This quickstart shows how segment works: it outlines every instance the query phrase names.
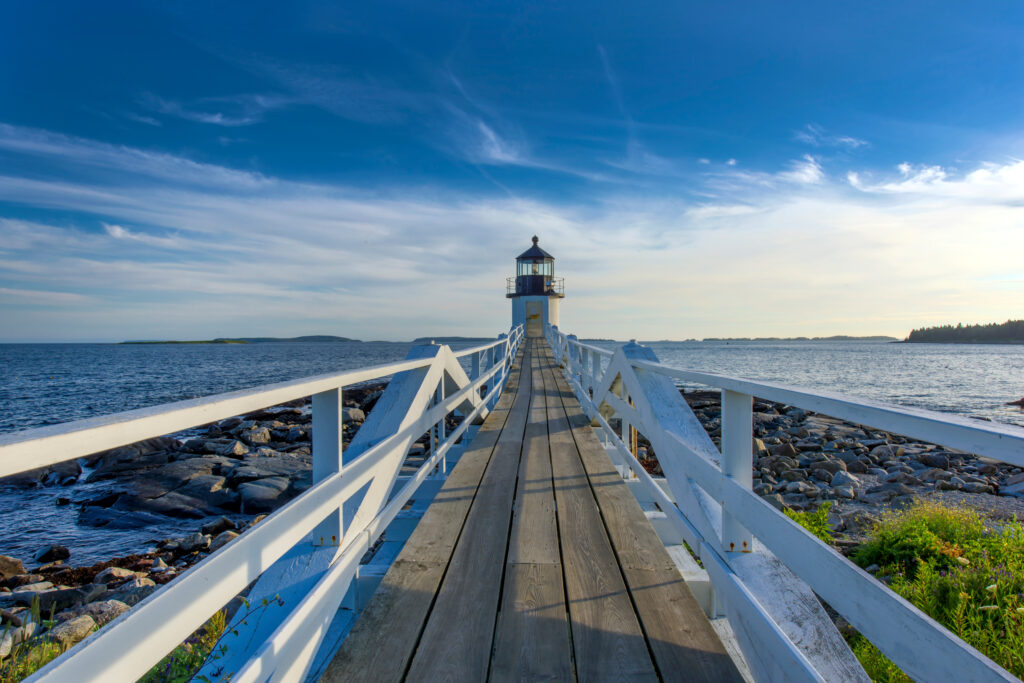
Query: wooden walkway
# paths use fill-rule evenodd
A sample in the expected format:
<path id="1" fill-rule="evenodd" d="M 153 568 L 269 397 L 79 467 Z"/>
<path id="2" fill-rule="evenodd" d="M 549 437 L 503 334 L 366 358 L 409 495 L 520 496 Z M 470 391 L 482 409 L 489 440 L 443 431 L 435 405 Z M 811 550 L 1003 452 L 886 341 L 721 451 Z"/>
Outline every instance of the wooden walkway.
<path id="1" fill-rule="evenodd" d="M 333 681 L 633 680 L 740 681 L 741 677 L 650 524 L 609 459 L 552 358 L 545 340 L 526 339 L 504 392 L 410 538 L 321 679 Z"/>

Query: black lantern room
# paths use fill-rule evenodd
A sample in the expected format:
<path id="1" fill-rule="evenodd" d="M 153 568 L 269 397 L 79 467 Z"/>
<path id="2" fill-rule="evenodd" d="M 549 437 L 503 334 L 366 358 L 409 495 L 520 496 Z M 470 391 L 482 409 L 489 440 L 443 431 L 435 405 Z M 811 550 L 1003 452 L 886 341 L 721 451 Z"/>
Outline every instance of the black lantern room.
<path id="1" fill-rule="evenodd" d="M 533 245 L 516 258 L 516 276 L 513 282 L 510 277 L 507 294 L 509 298 L 520 296 L 564 296 L 563 291 L 562 279 L 554 278 L 554 257 L 538 246 L 539 238 L 535 235 L 532 239 Z"/>

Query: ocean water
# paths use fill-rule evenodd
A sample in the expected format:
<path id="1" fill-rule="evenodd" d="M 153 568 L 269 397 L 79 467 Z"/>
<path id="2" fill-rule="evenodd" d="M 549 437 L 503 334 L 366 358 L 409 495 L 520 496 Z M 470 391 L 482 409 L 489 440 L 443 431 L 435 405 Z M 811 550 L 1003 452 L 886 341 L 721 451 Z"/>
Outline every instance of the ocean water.
<path id="1" fill-rule="evenodd" d="M 412 345 L 405 343 L 338 343 L 225 345 L 0 344 L 0 434 L 286 380 L 402 360 Z M 668 365 L 820 389 L 1024 426 L 1024 412 L 1003 404 L 1024 396 L 1024 346 L 900 344 L 869 342 L 649 342 L 658 357 Z M 169 522 L 144 529 L 114 531 L 77 526 L 74 506 L 56 506 L 56 498 L 72 493 L 62 487 L 16 490 L 0 486 L 4 525 L 0 529 L 0 553 L 30 560 L 35 550 L 53 542 L 67 545 L 72 551 L 71 564 L 83 564 L 143 550 L 159 539 L 195 531 L 202 521 Z M 465 348 L 475 343 L 460 343 L 455 348 Z"/>
<path id="2" fill-rule="evenodd" d="M 903 405 L 988 419 L 994 421 L 1024 426 L 1024 412 L 1005 403 L 1024 397 L 1024 345 L 911 344 L 880 342 L 649 342 L 662 363 L 675 367 L 705 371 L 829 391 Z"/>

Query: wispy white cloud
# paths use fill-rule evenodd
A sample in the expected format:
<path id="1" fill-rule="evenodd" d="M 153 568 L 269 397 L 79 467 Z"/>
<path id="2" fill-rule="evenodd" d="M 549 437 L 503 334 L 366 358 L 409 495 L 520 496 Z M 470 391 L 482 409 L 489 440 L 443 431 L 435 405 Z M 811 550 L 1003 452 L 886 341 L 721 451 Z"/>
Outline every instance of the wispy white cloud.
<path id="1" fill-rule="evenodd" d="M 294 102 L 293 98 L 285 97 L 280 95 L 248 94 L 208 98 L 204 98 L 189 106 L 175 100 L 165 99 L 151 93 L 147 93 L 140 99 L 144 106 L 158 113 L 194 122 L 227 127 L 235 127 L 246 126 L 261 122 L 268 111 L 286 106 Z M 151 117 L 133 116 L 137 120 L 148 123 L 155 122 Z"/>
<path id="2" fill-rule="evenodd" d="M 819 159 L 810 155 L 805 155 L 800 159 L 791 160 L 785 169 L 774 172 L 748 170 L 737 168 L 736 159 L 731 159 L 726 162 L 726 168 L 710 170 L 704 173 L 706 188 L 726 195 L 743 193 L 752 196 L 769 189 L 777 190 L 782 186 L 812 186 L 821 185 L 827 177 Z"/>
<path id="3" fill-rule="evenodd" d="M 132 230 L 117 224 L 101 223 L 106 233 L 111 237 L 117 240 L 128 241 L 132 241 L 151 246 L 173 249 L 180 249 L 186 246 L 182 240 L 176 238 L 162 237 Z"/>
<path id="4" fill-rule="evenodd" d="M 62 306 L 80 304 L 90 302 L 91 298 L 77 293 L 56 291 L 19 289 L 0 287 L 0 306 L 8 305 L 55 306 Z"/>
<path id="5" fill-rule="evenodd" d="M 73 168 L 100 169 L 113 171 L 119 174 L 130 173 L 135 176 L 135 182 L 150 180 L 240 190 L 261 190 L 274 182 L 261 174 L 197 162 L 180 156 L 105 143 L 52 132 L 0 123 L 0 150 L 34 156 L 60 166 L 64 169 Z"/>
<path id="6" fill-rule="evenodd" d="M 125 112 L 124 116 L 130 120 L 140 123 L 155 127 L 159 127 L 163 124 L 158 120 L 152 117 L 138 114 L 133 112 Z"/>
<path id="7" fill-rule="evenodd" d="M 829 134 L 824 128 L 815 124 L 807 124 L 804 128 L 794 133 L 794 140 L 817 147 L 834 147 L 852 149 L 869 146 L 867 141 L 850 136 Z"/>
<path id="8" fill-rule="evenodd" d="M 791 162 L 789 170 L 779 173 L 778 177 L 783 180 L 800 184 L 820 184 L 825 178 L 825 174 L 820 164 L 816 158 L 810 155 L 806 155 L 800 160 L 795 160 Z"/>
<path id="9" fill-rule="evenodd" d="M 1002 164 L 985 163 L 967 173 L 959 173 L 955 169 L 934 165 L 916 165 L 905 162 L 896 166 L 897 176 L 872 181 L 877 174 L 848 173 L 847 178 L 850 185 L 864 193 L 952 198 L 975 201 L 1004 203 L 1013 206 L 1024 206 L 1024 160 L 1012 160 Z"/>

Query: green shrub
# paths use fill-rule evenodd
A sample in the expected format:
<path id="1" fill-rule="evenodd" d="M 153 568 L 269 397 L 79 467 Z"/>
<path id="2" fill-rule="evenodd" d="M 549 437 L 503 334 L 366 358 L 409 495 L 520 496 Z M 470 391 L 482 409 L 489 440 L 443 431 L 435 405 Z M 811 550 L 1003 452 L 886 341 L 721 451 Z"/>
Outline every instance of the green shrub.
<path id="1" fill-rule="evenodd" d="M 861 565 L 878 564 L 891 589 L 1017 677 L 1024 675 L 1024 527 L 1015 520 L 998 528 L 987 528 L 983 519 L 974 511 L 961 507 L 948 507 L 922 501 L 905 510 L 886 514 L 874 528 L 869 539 L 852 557 Z M 860 642 L 856 636 L 850 644 L 872 678 L 879 681 L 903 681 L 892 672 L 902 673 L 867 641 Z"/>
<path id="2" fill-rule="evenodd" d="M 859 547 L 853 556 L 854 561 L 863 566 L 877 564 L 881 567 L 895 566 L 912 576 L 921 562 L 933 561 L 941 568 L 952 567 L 967 551 L 979 549 L 987 533 L 984 522 L 978 513 L 968 508 L 956 506 L 948 507 L 932 502 L 919 501 L 904 510 L 886 512 L 872 530 L 869 541 Z"/>
<path id="3" fill-rule="evenodd" d="M 817 510 L 810 512 L 797 512 L 788 509 L 784 510 L 785 515 L 827 544 L 832 544 L 832 531 L 828 524 L 829 512 L 833 503 L 829 500 L 820 505 Z"/>

